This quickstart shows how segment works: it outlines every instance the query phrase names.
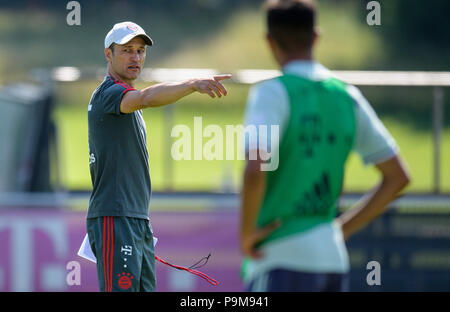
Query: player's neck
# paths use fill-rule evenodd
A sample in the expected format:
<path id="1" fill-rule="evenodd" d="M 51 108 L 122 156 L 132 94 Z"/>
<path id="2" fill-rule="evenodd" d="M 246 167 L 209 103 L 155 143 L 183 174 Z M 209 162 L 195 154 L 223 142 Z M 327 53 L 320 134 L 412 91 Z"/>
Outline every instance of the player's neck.
<path id="1" fill-rule="evenodd" d="M 303 52 L 287 54 L 283 55 L 283 56 L 280 61 L 280 66 L 283 67 L 287 64 L 293 61 L 312 61 L 314 60 L 313 56 L 312 51 L 305 51 L 307 52 Z"/>
<path id="2" fill-rule="evenodd" d="M 134 81 L 136 80 L 125 79 L 127 78 L 122 77 L 113 70 L 108 66 L 108 74 L 113 78 L 117 80 L 122 81 L 127 84 L 131 86 L 134 86 Z"/>

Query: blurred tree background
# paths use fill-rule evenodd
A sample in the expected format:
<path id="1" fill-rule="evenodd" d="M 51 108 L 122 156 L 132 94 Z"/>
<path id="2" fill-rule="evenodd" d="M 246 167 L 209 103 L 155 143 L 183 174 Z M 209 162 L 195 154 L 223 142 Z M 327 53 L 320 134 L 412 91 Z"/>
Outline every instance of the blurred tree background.
<path id="1" fill-rule="evenodd" d="M 37 66 L 99 66 L 104 62 L 102 44 L 104 36 L 114 23 L 125 20 L 132 20 L 143 26 L 152 36 L 156 44 L 151 51 L 151 65 L 219 67 L 231 67 L 272 68 L 276 65 L 271 60 L 262 41 L 265 29 L 262 8 L 264 1 L 258 0 L 157 0 L 149 1 L 127 0 L 114 0 L 78 1 L 81 5 L 81 26 L 66 25 L 67 1 L 55 0 L 22 0 L 10 1 L 0 0 L 1 73 L 15 76 Z M 448 33 L 450 26 L 450 2 L 445 0 L 381 0 L 381 26 L 370 26 L 366 24 L 367 4 L 370 0 L 317 0 L 319 11 L 319 22 L 324 38 L 318 48 L 318 55 L 326 65 L 334 69 L 427 70 L 450 70 L 450 37 Z M 192 56 L 194 52 L 198 52 L 198 59 Z M 229 55 L 230 61 L 220 57 Z M 216 55 L 206 55 L 209 51 Z"/>
<path id="2" fill-rule="evenodd" d="M 106 34 L 115 23 L 129 19 L 141 25 L 154 40 L 155 45 L 148 50 L 146 67 L 191 68 L 215 68 L 225 72 L 251 68 L 272 69 L 277 67 L 270 54 L 264 40 L 265 26 L 263 0 L 154 0 L 150 1 L 134 0 L 79 0 L 81 7 L 81 26 L 69 26 L 66 22 L 68 0 L 22 0 L 10 1 L 0 0 L 0 85 L 28 79 L 32 68 L 51 68 L 57 66 L 75 66 L 83 69 L 105 67 L 103 40 Z M 332 70 L 373 70 L 450 71 L 450 18 L 450 0 L 379 0 L 381 7 L 381 26 L 369 26 L 366 22 L 368 0 L 316 0 L 321 34 L 316 51 L 317 59 Z M 423 148 L 431 149 L 431 111 L 432 89 L 423 87 L 363 87 L 362 90 L 382 118 L 390 121 L 393 129 L 400 125 L 413 146 L 419 136 L 427 137 Z M 85 117 L 85 108 L 97 81 L 60 84 L 58 90 L 58 104 L 65 108 L 56 115 Z M 248 87 L 236 87 L 233 103 L 229 101 L 217 102 L 215 109 L 226 114 L 230 107 L 223 104 L 236 106 L 236 116 L 241 115 Z M 193 111 L 208 104 L 204 100 L 194 96 L 186 107 Z M 450 128 L 450 109 L 446 107 L 444 121 L 446 129 Z M 444 159 L 443 168 L 450 169 L 450 164 Z M 423 170 L 430 171 L 432 164 L 427 164 Z M 447 105 L 450 96 L 444 97 Z M 86 141 L 86 137 L 81 137 L 80 142 Z M 416 152 L 407 151 L 412 155 Z"/>

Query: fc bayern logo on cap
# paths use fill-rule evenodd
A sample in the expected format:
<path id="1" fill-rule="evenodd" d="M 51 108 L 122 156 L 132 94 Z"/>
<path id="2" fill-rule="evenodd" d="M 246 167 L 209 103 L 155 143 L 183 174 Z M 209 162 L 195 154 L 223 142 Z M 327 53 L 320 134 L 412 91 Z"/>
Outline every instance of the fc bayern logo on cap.
<path id="1" fill-rule="evenodd" d="M 136 25 L 132 24 L 128 24 L 127 27 L 129 29 L 133 31 L 138 31 L 138 27 Z"/>

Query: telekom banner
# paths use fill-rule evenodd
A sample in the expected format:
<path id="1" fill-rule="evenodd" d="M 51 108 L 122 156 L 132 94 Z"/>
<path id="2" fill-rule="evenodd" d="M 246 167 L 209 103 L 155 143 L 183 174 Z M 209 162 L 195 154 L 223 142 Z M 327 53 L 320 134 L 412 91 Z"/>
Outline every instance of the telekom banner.
<path id="1" fill-rule="evenodd" d="M 0 292 L 19 291 L 23 292 L 40 291 L 98 291 L 96 267 L 94 263 L 79 257 L 77 253 L 86 233 L 85 213 L 51 209 L 1 209 L 0 214 Z M 219 282 L 219 286 L 214 286 L 203 279 L 188 272 L 176 269 L 156 261 L 157 277 L 157 291 L 243 291 L 239 273 L 241 258 L 238 245 L 238 216 L 236 211 L 177 212 L 151 212 L 151 222 L 154 233 L 158 240 L 155 250 L 158 257 L 176 265 L 188 267 L 210 254 L 208 264 L 196 270 L 203 272 Z"/>

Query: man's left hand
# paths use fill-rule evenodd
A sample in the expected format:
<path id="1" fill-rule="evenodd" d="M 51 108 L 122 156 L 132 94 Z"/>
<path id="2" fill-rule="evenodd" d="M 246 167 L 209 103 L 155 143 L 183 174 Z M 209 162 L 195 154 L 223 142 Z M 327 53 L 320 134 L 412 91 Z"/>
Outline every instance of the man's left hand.
<path id="1" fill-rule="evenodd" d="M 256 229 L 252 232 L 246 233 L 241 233 L 241 248 L 244 255 L 253 258 L 257 259 L 262 257 L 263 255 L 260 250 L 257 249 L 256 245 L 262 241 L 266 238 L 281 225 L 281 221 L 277 219 L 261 228 Z"/>

